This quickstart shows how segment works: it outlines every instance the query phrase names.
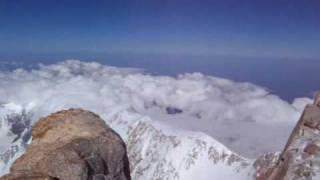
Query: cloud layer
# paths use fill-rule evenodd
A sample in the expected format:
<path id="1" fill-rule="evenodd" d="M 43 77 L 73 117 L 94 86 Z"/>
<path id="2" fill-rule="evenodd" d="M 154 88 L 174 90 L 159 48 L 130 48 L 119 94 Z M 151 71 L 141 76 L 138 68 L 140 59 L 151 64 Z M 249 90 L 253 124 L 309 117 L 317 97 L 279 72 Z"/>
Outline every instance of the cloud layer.
<path id="1" fill-rule="evenodd" d="M 265 152 L 279 151 L 284 144 L 292 128 L 298 119 L 305 104 L 312 101 L 307 98 L 298 98 L 291 104 L 282 100 L 261 87 L 248 83 L 241 83 L 210 76 L 205 76 L 199 73 L 181 75 L 177 77 L 157 76 L 147 75 L 136 69 L 110 67 L 96 63 L 86 63 L 75 60 L 70 60 L 47 66 L 41 66 L 37 69 L 30 70 L 18 69 L 14 71 L 0 73 L 0 103 L 5 104 L 10 103 L 19 105 L 33 113 L 33 120 L 57 110 L 72 107 L 81 107 L 101 114 L 106 120 L 127 111 L 138 113 L 144 116 L 149 116 L 152 120 L 167 124 L 176 128 L 204 132 L 223 143 L 234 151 L 248 157 L 254 157 Z"/>

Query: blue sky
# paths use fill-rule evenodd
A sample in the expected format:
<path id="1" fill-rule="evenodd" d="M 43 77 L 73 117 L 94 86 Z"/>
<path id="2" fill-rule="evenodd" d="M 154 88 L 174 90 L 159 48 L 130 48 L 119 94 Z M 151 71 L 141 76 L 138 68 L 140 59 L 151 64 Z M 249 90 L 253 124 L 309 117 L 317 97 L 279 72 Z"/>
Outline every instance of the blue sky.
<path id="1" fill-rule="evenodd" d="M 71 52 L 92 53 L 117 52 L 182 54 L 217 55 L 273 57 L 307 58 L 318 59 L 320 55 L 320 1 L 314 0 L 241 0 L 142 0 L 138 1 L 112 0 L 92 0 L 88 1 L 76 0 L 0 0 L 0 53 L 66 53 Z"/>

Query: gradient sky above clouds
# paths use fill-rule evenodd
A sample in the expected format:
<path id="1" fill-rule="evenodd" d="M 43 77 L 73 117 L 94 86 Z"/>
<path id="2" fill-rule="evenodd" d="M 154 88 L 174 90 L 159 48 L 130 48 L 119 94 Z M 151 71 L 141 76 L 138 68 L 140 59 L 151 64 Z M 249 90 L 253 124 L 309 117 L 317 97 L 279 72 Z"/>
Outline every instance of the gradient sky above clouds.
<path id="1" fill-rule="evenodd" d="M 270 57 L 292 57 L 317 59 L 320 54 L 320 2 L 316 0 L 271 0 L 267 1 L 253 0 L 203 0 L 199 1 L 191 0 L 142 0 L 138 1 L 112 0 L 93 0 L 89 1 L 53 0 L 0 0 L 0 53 L 20 53 L 24 52 L 41 53 L 70 52 L 129 52 L 176 53 L 232 55 Z"/>

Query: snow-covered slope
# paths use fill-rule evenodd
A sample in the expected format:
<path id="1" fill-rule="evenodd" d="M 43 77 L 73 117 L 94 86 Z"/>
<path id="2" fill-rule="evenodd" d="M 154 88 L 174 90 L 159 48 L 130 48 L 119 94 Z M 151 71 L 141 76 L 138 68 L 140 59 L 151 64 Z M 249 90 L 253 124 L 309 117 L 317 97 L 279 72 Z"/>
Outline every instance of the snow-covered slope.
<path id="1" fill-rule="evenodd" d="M 252 160 L 244 158 L 231 151 L 222 144 L 211 137 L 203 133 L 180 130 L 177 130 L 160 122 L 153 121 L 148 117 L 133 112 L 127 111 L 111 119 L 108 123 L 122 134 L 127 144 L 128 151 L 133 179 L 153 179 L 182 180 L 191 180 L 195 179 L 206 180 L 213 178 L 225 177 L 231 180 L 242 180 L 252 179 L 254 170 L 252 164 Z"/>
<path id="2" fill-rule="evenodd" d="M 201 180 L 216 179 L 245 180 L 252 179 L 252 170 L 251 162 L 241 157 L 227 149 L 225 146 L 204 134 L 200 133 L 192 133 L 181 135 L 167 133 L 147 122 L 139 122 L 130 133 L 128 141 L 129 156 L 131 161 L 132 173 L 133 179 L 155 179 L 190 180 L 198 179 Z"/>
<path id="3" fill-rule="evenodd" d="M 11 163 L 24 152 L 25 148 L 27 144 L 30 139 L 31 126 L 30 117 L 26 110 L 20 106 L 14 105 L 16 104 L 8 103 L 10 104 L 0 105 L 0 138 L 1 142 L 0 151 L 0 175 L 4 174 L 4 173 L 8 172 Z"/>
<path id="4" fill-rule="evenodd" d="M 304 105 L 312 100 L 301 98 L 290 104 L 269 93 L 264 89 L 249 83 L 239 83 L 224 79 L 202 75 L 198 73 L 182 75 L 176 78 L 171 77 L 146 75 L 135 69 L 123 69 L 106 66 L 95 63 L 86 63 L 78 61 L 66 61 L 55 65 L 44 66 L 30 71 L 19 69 L 12 72 L 0 72 L 0 113 L 2 133 L 0 138 L 5 139 L 1 149 L 1 154 L 11 154 L 3 156 L 1 166 L 3 173 L 13 160 L 19 156 L 23 151 L 31 124 L 39 118 L 55 111 L 72 107 L 87 109 L 98 114 L 127 141 L 133 179 L 181 179 L 186 180 L 195 178 L 204 180 L 222 176 L 226 179 L 248 179 L 251 175 L 252 171 L 251 161 L 240 155 L 250 156 L 280 149 L 286 140 L 290 132 L 289 127 L 293 127 Z M 13 116 L 22 121 L 24 126 L 16 125 L 19 133 L 13 133 L 9 116 Z"/>

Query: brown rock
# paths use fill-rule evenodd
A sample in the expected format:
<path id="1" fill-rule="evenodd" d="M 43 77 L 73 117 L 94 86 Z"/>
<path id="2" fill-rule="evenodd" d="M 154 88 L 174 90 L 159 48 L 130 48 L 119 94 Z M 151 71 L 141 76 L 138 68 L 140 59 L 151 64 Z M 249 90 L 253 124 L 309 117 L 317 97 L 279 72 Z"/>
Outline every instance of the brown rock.
<path id="1" fill-rule="evenodd" d="M 318 91 L 315 96 L 314 105 L 320 107 L 320 91 Z"/>
<path id="2" fill-rule="evenodd" d="M 316 153 L 320 152 L 320 147 L 315 144 L 311 143 L 313 144 L 309 144 L 305 147 L 304 152 L 305 152 L 311 155 L 318 154 Z"/>
<path id="3" fill-rule="evenodd" d="M 257 158 L 253 165 L 255 165 L 254 166 L 256 170 L 255 179 L 258 180 L 266 180 L 267 177 L 269 177 L 273 170 L 273 169 L 277 162 L 279 157 L 279 155 L 274 153 L 267 153 L 269 154 L 265 154 L 260 157 Z"/>
<path id="4" fill-rule="evenodd" d="M 315 175 L 319 174 L 318 168 L 319 169 L 318 159 L 320 158 L 320 147 L 316 144 L 320 144 L 320 136 L 319 132 L 320 122 L 320 93 L 316 97 L 313 105 L 307 105 L 303 113 L 292 132 L 287 142 L 276 163 L 265 161 L 263 160 L 264 164 L 259 161 L 256 162 L 259 166 L 256 167 L 256 179 L 259 180 L 293 180 L 291 179 L 300 180 L 310 179 Z M 304 146 L 305 143 L 308 146 Z"/>
<path id="5" fill-rule="evenodd" d="M 130 180 L 130 174 L 128 158 L 126 152 L 126 147 L 120 136 L 109 127 L 105 123 L 101 118 L 93 113 L 79 109 L 69 109 L 71 110 L 62 111 L 55 113 L 45 118 L 40 119 L 32 128 L 32 142 L 22 156 L 15 161 L 10 170 L 10 174 L 3 176 L 0 180 L 17 180 L 21 179 L 40 180 L 114 180 Z"/>

